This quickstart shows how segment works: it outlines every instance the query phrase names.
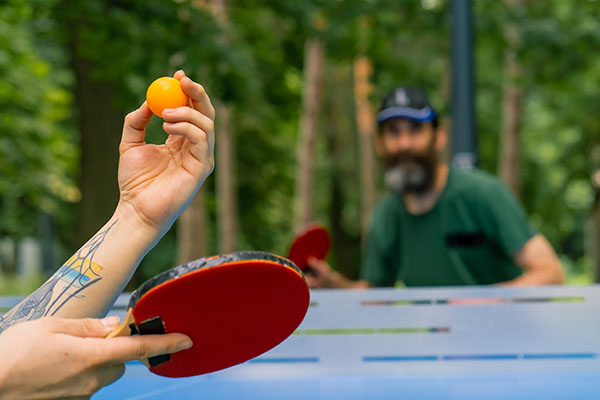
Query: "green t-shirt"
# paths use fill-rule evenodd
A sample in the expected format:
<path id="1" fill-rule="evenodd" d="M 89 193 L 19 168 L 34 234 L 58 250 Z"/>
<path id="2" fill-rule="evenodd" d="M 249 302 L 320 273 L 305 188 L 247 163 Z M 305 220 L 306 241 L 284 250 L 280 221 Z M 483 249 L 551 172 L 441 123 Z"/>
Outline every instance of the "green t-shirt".
<path id="1" fill-rule="evenodd" d="M 413 215 L 408 212 L 400 195 L 391 192 L 377 204 L 372 217 L 372 224 L 366 243 L 362 274 L 362 278 L 376 286 L 393 286 L 398 280 L 409 286 L 468 285 L 490 284 L 510 280 L 520 275 L 523 271 L 513 262 L 513 256 L 535 233 L 516 197 L 497 178 L 478 170 L 467 171 L 450 168 L 447 183 L 436 205 L 427 214 Z"/>

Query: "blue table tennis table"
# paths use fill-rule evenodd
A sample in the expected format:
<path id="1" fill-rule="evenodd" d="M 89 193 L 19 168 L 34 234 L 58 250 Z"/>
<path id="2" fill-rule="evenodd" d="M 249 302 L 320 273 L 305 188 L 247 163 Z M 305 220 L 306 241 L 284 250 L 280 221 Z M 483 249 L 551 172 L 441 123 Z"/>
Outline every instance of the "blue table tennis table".
<path id="1" fill-rule="evenodd" d="M 244 364 L 203 376 L 176 379 L 160 377 L 151 373 L 139 362 L 129 363 L 124 378 L 95 394 L 94 399 L 261 399 L 266 400 L 329 399 L 600 399 L 600 286 L 556 286 L 531 288 L 482 287 L 346 290 L 315 290 L 311 292 L 311 304 L 305 319 L 294 334 L 276 348 Z M 128 295 L 122 295 L 116 303 L 113 313 L 124 316 Z"/>

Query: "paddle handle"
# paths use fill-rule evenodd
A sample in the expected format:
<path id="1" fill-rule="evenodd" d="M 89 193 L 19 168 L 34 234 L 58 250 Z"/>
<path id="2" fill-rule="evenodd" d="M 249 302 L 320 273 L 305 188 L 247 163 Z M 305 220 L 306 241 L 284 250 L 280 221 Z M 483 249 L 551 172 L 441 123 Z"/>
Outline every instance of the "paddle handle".
<path id="1" fill-rule="evenodd" d="M 121 323 L 105 336 L 105 338 L 112 338 L 120 336 L 131 336 L 131 330 L 130 325 L 135 323 L 131 307 L 128 311 L 126 316 Z M 150 369 L 150 365 L 148 359 L 140 359 L 139 361 L 143 363 L 146 367 Z"/>
<path id="2" fill-rule="evenodd" d="M 105 338 L 111 338 L 119 336 L 130 336 L 131 334 L 130 324 L 135 323 L 131 307 L 128 311 L 126 316 L 121 323 L 117 326 L 110 332 L 106 336 Z"/>

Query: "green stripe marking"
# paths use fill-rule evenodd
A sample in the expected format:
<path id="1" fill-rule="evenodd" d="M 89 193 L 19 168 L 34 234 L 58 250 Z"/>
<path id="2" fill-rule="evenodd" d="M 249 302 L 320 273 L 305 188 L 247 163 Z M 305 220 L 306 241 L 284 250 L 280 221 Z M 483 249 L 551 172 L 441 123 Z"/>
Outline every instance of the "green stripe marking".
<path id="1" fill-rule="evenodd" d="M 578 297 L 572 296 L 574 297 L 559 297 L 537 298 L 513 298 L 512 301 L 518 303 L 541 303 L 545 302 L 558 303 L 578 303 L 585 302 L 585 297 Z"/>
<path id="2" fill-rule="evenodd" d="M 438 332 L 439 328 L 420 328 L 416 327 L 418 328 L 384 328 L 378 329 L 378 333 L 385 334 L 393 334 L 414 333 L 430 333 Z"/>
<path id="3" fill-rule="evenodd" d="M 553 302 L 570 303 L 575 302 L 584 302 L 586 298 L 582 297 L 557 297 L 550 300 Z"/>

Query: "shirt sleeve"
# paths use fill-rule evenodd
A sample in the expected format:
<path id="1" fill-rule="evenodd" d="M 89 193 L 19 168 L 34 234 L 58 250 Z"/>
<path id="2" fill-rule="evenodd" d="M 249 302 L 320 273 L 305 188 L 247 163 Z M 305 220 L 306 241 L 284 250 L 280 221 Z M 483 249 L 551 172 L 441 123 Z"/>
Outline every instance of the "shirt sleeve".
<path id="1" fill-rule="evenodd" d="M 386 225 L 386 219 L 382 208 L 378 208 L 374 212 L 369 233 L 368 234 L 364 249 L 363 265 L 361 271 L 361 278 L 373 285 L 379 287 L 394 286 L 396 279 L 396 275 L 392 264 L 391 251 L 392 242 L 391 232 L 387 232 Z"/>
<path id="2" fill-rule="evenodd" d="M 480 216 L 483 220 L 485 233 L 494 239 L 502 251 L 508 256 L 512 258 L 536 233 L 531 225 L 523 208 L 516 196 L 502 182 L 494 180 L 482 192 L 483 200 L 473 206 L 479 211 Z"/>

